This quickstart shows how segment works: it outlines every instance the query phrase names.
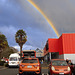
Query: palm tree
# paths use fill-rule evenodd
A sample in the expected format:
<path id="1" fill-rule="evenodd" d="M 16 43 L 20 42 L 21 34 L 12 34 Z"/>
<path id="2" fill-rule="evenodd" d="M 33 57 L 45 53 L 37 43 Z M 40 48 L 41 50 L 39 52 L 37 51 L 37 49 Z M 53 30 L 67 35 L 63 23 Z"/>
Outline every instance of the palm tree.
<path id="1" fill-rule="evenodd" d="M 27 37 L 25 31 L 21 30 L 18 30 L 15 35 L 16 44 L 17 42 L 20 47 L 20 56 L 22 59 L 22 50 L 23 44 L 27 41 Z"/>

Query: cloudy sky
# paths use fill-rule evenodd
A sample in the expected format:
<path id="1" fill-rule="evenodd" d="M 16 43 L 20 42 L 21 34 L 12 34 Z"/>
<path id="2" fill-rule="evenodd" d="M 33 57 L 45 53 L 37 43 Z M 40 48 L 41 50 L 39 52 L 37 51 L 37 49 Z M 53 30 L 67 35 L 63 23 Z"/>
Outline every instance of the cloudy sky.
<path id="1" fill-rule="evenodd" d="M 60 35 L 63 33 L 75 33 L 75 0 L 40 0 L 42 1 L 38 0 L 32 0 L 36 3 L 34 4 L 37 4 L 39 7 L 46 15 L 52 22 Z"/>
<path id="2" fill-rule="evenodd" d="M 15 41 L 15 35 L 17 31 L 17 30 L 22 29 L 27 33 L 27 41 L 25 45 L 23 46 L 23 50 L 28 49 L 36 49 L 37 47 L 40 48 L 44 48 L 44 46 L 48 38 L 58 38 L 56 34 L 52 28 L 50 24 L 49 25 L 47 21 L 44 17 L 32 4 L 30 4 L 28 0 L 0 0 L 0 32 L 4 34 L 6 37 L 8 41 L 9 46 L 12 46 L 18 49 L 19 50 L 18 44 Z M 50 20 L 51 20 L 54 26 L 60 35 L 63 33 L 74 33 L 75 31 L 75 24 L 74 26 L 75 22 L 75 0 L 32 0 L 43 12 L 49 19 Z"/>

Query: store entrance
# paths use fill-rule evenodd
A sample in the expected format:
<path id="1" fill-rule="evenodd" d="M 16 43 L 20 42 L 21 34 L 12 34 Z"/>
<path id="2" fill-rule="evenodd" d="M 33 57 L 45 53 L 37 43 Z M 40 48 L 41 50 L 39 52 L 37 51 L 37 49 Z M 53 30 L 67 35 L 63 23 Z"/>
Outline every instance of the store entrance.
<path id="1" fill-rule="evenodd" d="M 59 59 L 59 52 L 51 52 L 51 59 Z"/>

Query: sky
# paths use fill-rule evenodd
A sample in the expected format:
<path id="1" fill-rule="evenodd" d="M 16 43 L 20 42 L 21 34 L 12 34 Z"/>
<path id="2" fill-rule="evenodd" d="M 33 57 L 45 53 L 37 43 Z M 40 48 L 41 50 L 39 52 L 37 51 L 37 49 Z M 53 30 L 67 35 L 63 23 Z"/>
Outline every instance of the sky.
<path id="1" fill-rule="evenodd" d="M 47 21 L 45 17 L 30 3 L 29 2 L 28 0 L 0 0 L 0 32 L 4 34 L 6 37 L 8 41 L 9 46 L 12 46 L 18 49 L 18 50 L 20 49 L 18 45 L 15 40 L 15 36 L 16 32 L 20 29 L 22 29 L 26 32 L 27 36 L 27 42 L 24 44 L 23 49 L 23 50 L 36 49 L 36 48 L 43 49 L 45 45 L 47 40 L 49 39 L 47 38 L 59 38 L 51 26 Z M 75 31 L 75 24 L 74 26 L 75 22 L 75 1 L 73 0 L 32 0 L 43 12 L 53 24 L 53 25 L 61 36 L 62 33 L 74 33 Z"/>
<path id="2" fill-rule="evenodd" d="M 32 0 L 36 3 L 34 4 L 38 4 L 36 5 L 39 6 L 39 7 L 46 15 L 53 23 L 56 29 L 60 35 L 63 33 L 75 33 L 75 0 L 40 0 L 42 1 L 38 0 Z"/>

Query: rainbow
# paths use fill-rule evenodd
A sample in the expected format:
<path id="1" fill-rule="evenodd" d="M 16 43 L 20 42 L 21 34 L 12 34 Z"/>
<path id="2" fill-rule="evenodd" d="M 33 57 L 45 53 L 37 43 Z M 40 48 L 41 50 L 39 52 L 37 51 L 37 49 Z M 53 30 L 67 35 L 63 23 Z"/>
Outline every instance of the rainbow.
<path id="1" fill-rule="evenodd" d="M 28 2 L 34 6 L 43 16 L 47 21 L 54 31 L 56 33 L 57 37 L 59 37 L 59 33 L 58 32 L 54 26 L 53 24 L 43 12 L 32 0 L 28 0 Z"/>

